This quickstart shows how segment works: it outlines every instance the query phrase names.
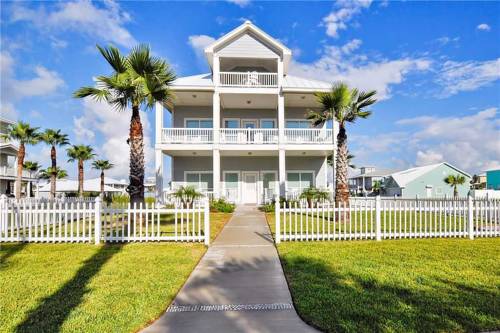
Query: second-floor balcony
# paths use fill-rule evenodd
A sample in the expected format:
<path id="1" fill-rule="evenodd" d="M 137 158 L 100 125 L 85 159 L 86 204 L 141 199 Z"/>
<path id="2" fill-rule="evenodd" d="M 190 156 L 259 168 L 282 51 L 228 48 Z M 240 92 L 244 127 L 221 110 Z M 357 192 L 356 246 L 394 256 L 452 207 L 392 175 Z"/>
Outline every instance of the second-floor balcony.
<path id="1" fill-rule="evenodd" d="M 7 166 L 3 165 L 5 166 L 0 166 L 0 176 L 7 177 L 17 177 L 17 168 L 11 166 Z M 25 178 L 35 178 L 35 173 L 26 170 L 22 170 L 22 177 Z"/>
<path id="2" fill-rule="evenodd" d="M 278 73 L 256 72 L 220 72 L 220 86 L 229 87 L 242 87 L 249 88 L 247 87 L 260 88 L 272 88 L 278 86 Z"/>
<path id="3" fill-rule="evenodd" d="M 218 137 L 221 144 L 279 144 L 279 130 L 276 128 L 267 129 L 261 128 L 220 128 Z M 207 128 L 164 128 L 162 131 L 161 143 L 166 144 L 210 144 L 214 143 L 214 130 Z M 304 129 L 285 128 L 284 135 L 283 144 L 331 144 L 333 139 L 332 137 L 333 133 L 331 129 L 318 128 Z"/>

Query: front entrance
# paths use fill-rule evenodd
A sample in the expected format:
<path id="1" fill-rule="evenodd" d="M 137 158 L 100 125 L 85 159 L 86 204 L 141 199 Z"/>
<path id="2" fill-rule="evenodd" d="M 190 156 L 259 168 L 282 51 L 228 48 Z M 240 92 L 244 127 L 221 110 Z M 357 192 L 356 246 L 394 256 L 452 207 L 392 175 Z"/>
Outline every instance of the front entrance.
<path id="1" fill-rule="evenodd" d="M 242 193 L 242 203 L 249 203 L 256 204 L 257 202 L 258 190 L 257 186 L 258 182 L 258 172 L 243 172 L 242 175 L 243 184 Z"/>

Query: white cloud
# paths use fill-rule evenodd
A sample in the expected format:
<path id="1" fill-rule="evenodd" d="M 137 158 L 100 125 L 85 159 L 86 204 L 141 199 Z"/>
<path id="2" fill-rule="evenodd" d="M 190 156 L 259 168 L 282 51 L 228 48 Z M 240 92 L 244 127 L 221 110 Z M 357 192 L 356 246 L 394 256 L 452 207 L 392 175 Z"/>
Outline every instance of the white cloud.
<path id="1" fill-rule="evenodd" d="M 290 66 L 290 73 L 296 75 L 325 81 L 329 82 L 340 81 L 346 82 L 353 86 L 363 90 L 369 90 L 373 89 L 377 90 L 377 98 L 381 100 L 390 98 L 391 94 L 391 87 L 404 81 L 406 75 L 412 72 L 420 72 L 427 71 L 431 64 L 430 60 L 423 58 L 404 58 L 392 60 L 385 59 L 379 60 L 371 60 L 367 61 L 368 57 L 364 55 L 360 54 L 348 57 L 348 53 L 358 48 L 361 44 L 361 40 L 353 40 L 341 47 L 331 46 L 325 46 L 319 59 L 311 63 L 301 63 L 293 60 Z"/>
<path id="2" fill-rule="evenodd" d="M 434 40 L 436 42 L 442 46 L 444 46 L 451 43 L 458 43 L 460 39 L 460 37 L 454 37 L 452 38 L 447 36 L 443 36 L 443 37 L 438 38 Z"/>
<path id="3" fill-rule="evenodd" d="M 226 0 L 227 2 L 232 3 L 239 6 L 243 8 L 244 7 L 245 7 L 250 4 L 251 1 L 249 0 Z"/>
<path id="4" fill-rule="evenodd" d="M 490 31 L 491 29 L 491 28 L 488 24 L 484 23 L 480 24 L 476 27 L 476 29 L 484 31 Z"/>
<path id="5" fill-rule="evenodd" d="M 347 23 L 352 20 L 353 17 L 358 14 L 364 9 L 368 8 L 371 4 L 371 0 L 346 0 L 342 1 L 337 1 L 336 5 L 338 8 L 330 13 L 322 19 L 322 23 L 326 28 L 326 34 L 331 37 L 338 37 L 339 30 L 343 30 L 347 29 Z"/>
<path id="6" fill-rule="evenodd" d="M 215 38 L 212 37 L 207 35 L 190 35 L 188 39 L 188 44 L 192 47 L 195 52 L 197 56 L 203 58 L 204 56 L 204 49 L 215 41 Z"/>
<path id="7" fill-rule="evenodd" d="M 82 116 L 73 119 L 74 129 L 75 134 L 80 141 L 87 144 L 99 136 L 103 144 L 96 149 L 101 158 L 107 159 L 116 166 L 108 172 L 109 176 L 120 178 L 127 178 L 129 173 L 129 146 L 126 142 L 129 134 L 130 116 L 130 110 L 122 112 L 118 112 L 106 103 L 100 103 L 90 99 L 84 99 L 83 102 L 84 111 Z M 146 171 L 152 174 L 154 158 L 154 151 L 151 138 L 151 127 L 145 112 L 141 111 L 140 114 L 144 132 L 144 151 L 145 155 Z"/>
<path id="8" fill-rule="evenodd" d="M 400 143 L 407 147 L 414 147 L 418 149 L 415 162 L 420 165 L 442 161 L 446 161 L 466 170 L 475 173 L 482 171 L 493 165 L 500 165 L 500 121 L 497 108 L 488 108 L 475 114 L 459 117 L 448 117 L 426 116 L 399 120 L 396 124 L 416 126 L 416 128 L 410 135 L 410 139 Z"/>
<path id="9" fill-rule="evenodd" d="M 462 91 L 472 91 L 484 86 L 486 86 L 499 79 L 500 79 L 500 57 L 495 60 L 485 61 L 468 61 L 462 62 L 450 61 L 446 61 L 438 75 L 437 83 L 441 85 L 444 89 L 440 95 L 440 97 L 448 97 L 456 94 Z"/>
<path id="10" fill-rule="evenodd" d="M 130 47 L 137 43 L 129 31 L 123 25 L 131 20 L 130 15 L 121 9 L 118 3 L 111 0 L 104 1 L 98 5 L 86 0 L 78 0 L 76 1 L 58 3 L 53 11 L 47 11 L 42 5 L 36 9 L 30 9 L 19 4 L 13 5 L 11 19 L 13 21 L 29 21 L 39 28 L 54 31 L 72 30 L 84 33 L 92 37 L 97 37 L 105 41 L 112 42 L 126 47 Z"/>
<path id="11" fill-rule="evenodd" d="M 0 104 L 3 115 L 14 119 L 18 117 L 14 107 L 14 103 L 25 98 L 36 96 L 46 96 L 56 91 L 64 85 L 64 82 L 57 72 L 49 70 L 42 66 L 37 66 L 33 69 L 35 75 L 31 78 L 22 80 L 15 78 L 14 69 L 16 65 L 15 59 L 6 51 L 0 52 L 1 86 L 1 95 Z"/>

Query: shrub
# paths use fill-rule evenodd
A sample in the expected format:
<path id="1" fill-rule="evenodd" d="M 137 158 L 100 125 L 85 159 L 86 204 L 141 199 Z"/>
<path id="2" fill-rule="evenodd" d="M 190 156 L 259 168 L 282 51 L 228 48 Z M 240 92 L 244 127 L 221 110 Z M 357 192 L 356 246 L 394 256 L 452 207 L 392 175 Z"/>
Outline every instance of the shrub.
<path id="1" fill-rule="evenodd" d="M 275 203 L 273 202 L 262 205 L 262 206 L 259 207 L 259 211 L 260 210 L 267 213 L 274 212 L 275 208 Z"/>
<path id="2" fill-rule="evenodd" d="M 183 207 L 190 207 L 195 200 L 200 198 L 204 196 L 203 195 L 202 193 L 197 191 L 197 189 L 193 186 L 180 186 L 180 187 L 176 189 L 173 193 L 170 194 L 170 196 L 181 201 Z"/>
<path id="3" fill-rule="evenodd" d="M 210 203 L 210 210 L 213 212 L 219 212 L 230 213 L 234 212 L 235 208 L 235 204 L 233 204 L 229 202 L 222 198 L 221 198 L 217 200 L 212 200 Z"/>

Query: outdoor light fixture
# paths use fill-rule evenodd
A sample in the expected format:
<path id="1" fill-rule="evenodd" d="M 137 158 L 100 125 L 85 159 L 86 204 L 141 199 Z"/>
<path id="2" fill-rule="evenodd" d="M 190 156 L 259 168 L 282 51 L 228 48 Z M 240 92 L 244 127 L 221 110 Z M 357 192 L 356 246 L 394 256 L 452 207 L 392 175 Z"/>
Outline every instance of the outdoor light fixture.
<path id="1" fill-rule="evenodd" d="M 248 155 L 252 155 L 252 152 L 248 152 Z"/>
<path id="2" fill-rule="evenodd" d="M 197 95 L 195 94 L 192 95 L 193 98 L 197 98 Z"/>
<path id="3" fill-rule="evenodd" d="M 249 100 L 248 99 L 246 103 L 248 104 L 251 104 L 251 101 Z"/>

